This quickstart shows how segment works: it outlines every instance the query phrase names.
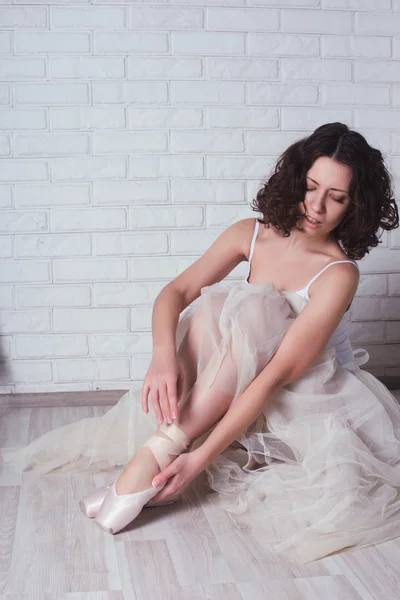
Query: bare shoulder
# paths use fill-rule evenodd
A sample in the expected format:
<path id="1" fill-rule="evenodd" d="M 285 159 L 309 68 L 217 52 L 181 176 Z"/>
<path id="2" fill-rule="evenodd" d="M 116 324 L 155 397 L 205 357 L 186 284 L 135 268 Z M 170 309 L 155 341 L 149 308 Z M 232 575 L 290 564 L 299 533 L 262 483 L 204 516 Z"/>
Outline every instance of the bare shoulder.
<path id="1" fill-rule="evenodd" d="M 328 260 L 327 264 L 336 263 L 334 266 L 334 269 L 330 268 L 326 270 L 327 274 L 331 270 L 331 274 L 337 272 L 337 277 L 344 278 L 344 277 L 349 281 L 357 281 L 358 284 L 360 275 L 358 266 L 353 263 L 355 262 L 348 262 L 351 260 L 339 247 L 338 251 L 330 252 L 328 256 Z M 346 262 L 335 262 L 337 261 L 348 261 Z"/>
<path id="2" fill-rule="evenodd" d="M 234 245 L 242 256 L 242 260 L 248 260 L 251 242 L 255 227 L 256 219 L 257 218 L 251 217 L 236 221 L 224 230 L 219 239 L 221 248 L 226 247 L 228 248 Z"/>
<path id="3" fill-rule="evenodd" d="M 256 218 L 250 217 L 241 220 L 235 223 L 236 228 L 237 226 L 237 231 L 240 236 L 242 245 L 243 253 L 245 260 L 248 260 L 249 257 L 251 241 L 253 236 L 256 222 Z"/>
<path id="4" fill-rule="evenodd" d="M 332 267 L 328 268 L 314 281 L 309 290 L 309 297 L 314 299 L 314 302 L 319 300 L 322 304 L 326 303 L 326 298 L 330 296 L 340 302 L 340 298 L 346 298 L 349 306 L 357 290 L 359 282 L 360 276 L 359 270 L 357 266 L 350 262 L 344 262 L 342 263 L 332 264 Z M 341 258 L 334 256 L 326 263 L 329 265 L 339 260 L 349 260 L 347 257 Z"/>
<path id="5" fill-rule="evenodd" d="M 327 269 L 326 272 L 327 276 L 330 275 L 333 280 L 334 276 L 336 279 L 349 284 L 359 281 L 360 275 L 358 267 L 352 262 L 344 262 L 342 263 L 336 263 L 333 268 Z M 350 260 L 346 258 L 347 259 L 335 259 L 331 262 L 335 262 L 337 260 Z"/>
<path id="6" fill-rule="evenodd" d="M 226 236 L 226 240 L 228 244 L 231 237 L 235 239 L 237 244 L 239 244 L 244 260 L 249 260 L 251 241 L 253 237 L 257 219 L 256 217 L 251 217 L 249 218 L 242 219 L 234 223 L 225 230 Z M 274 235 L 270 230 L 260 223 L 258 238 L 262 238 L 265 242 Z"/>
<path id="7" fill-rule="evenodd" d="M 240 263 L 248 259 L 249 249 L 255 224 L 255 218 L 248 218 L 237 221 L 225 229 L 215 240 L 202 256 L 185 270 L 168 285 L 181 293 L 184 307 L 188 305 L 200 295 L 203 287 L 209 286 L 221 281 Z"/>

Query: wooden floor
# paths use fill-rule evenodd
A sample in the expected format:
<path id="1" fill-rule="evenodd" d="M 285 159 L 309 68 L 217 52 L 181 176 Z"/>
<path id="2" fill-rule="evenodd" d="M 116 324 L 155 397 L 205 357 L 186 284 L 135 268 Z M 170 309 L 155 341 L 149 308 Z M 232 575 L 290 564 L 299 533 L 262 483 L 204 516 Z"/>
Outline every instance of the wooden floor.
<path id="1" fill-rule="evenodd" d="M 205 495 L 209 492 L 204 472 L 185 492 L 180 503 L 164 507 L 145 508 L 131 525 L 116 536 L 107 535 L 79 511 L 78 502 L 80 498 L 105 482 L 101 474 L 66 477 L 24 473 L 21 479 L 1 468 L 0 477 L 0 600 L 212 600 L 400 600 L 400 538 L 359 550 L 348 550 L 305 565 L 296 564 L 261 552 L 246 531 L 232 527 L 229 513 L 210 508 Z M 5 447 L 21 447 L 45 432 L 61 425 L 89 416 L 98 416 L 109 410 L 109 406 L 93 407 L 89 406 L 59 407 L 0 408 L 0 446 Z"/>

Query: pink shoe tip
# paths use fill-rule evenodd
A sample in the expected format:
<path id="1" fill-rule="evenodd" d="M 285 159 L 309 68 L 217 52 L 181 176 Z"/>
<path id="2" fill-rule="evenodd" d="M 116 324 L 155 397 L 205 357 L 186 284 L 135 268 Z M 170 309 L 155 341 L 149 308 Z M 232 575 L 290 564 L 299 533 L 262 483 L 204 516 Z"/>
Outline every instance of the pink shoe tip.
<path id="1" fill-rule="evenodd" d="M 101 529 L 107 533 L 112 534 L 114 533 L 113 529 L 108 527 L 104 526 L 96 520 L 95 521 L 95 522 Z"/>
<path id="2" fill-rule="evenodd" d="M 123 529 L 137 517 L 146 503 L 152 498 L 163 488 L 165 484 L 156 488 L 152 488 L 138 492 L 129 494 L 117 494 L 116 489 L 116 483 L 115 480 L 108 491 L 95 520 L 96 524 L 100 526 L 105 531 L 112 534 L 117 533 Z"/>
<path id="3" fill-rule="evenodd" d="M 79 501 L 79 506 L 81 510 L 85 515 L 85 516 L 89 516 L 87 514 L 86 507 L 83 501 L 81 501 L 83 500 Z"/>

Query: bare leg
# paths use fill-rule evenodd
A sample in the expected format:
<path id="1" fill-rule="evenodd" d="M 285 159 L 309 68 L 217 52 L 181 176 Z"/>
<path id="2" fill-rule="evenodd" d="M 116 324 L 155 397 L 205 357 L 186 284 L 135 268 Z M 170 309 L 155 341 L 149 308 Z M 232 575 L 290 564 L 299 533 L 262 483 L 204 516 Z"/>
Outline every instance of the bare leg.
<path id="1" fill-rule="evenodd" d="M 175 425 L 184 431 L 190 440 L 194 441 L 219 421 L 228 409 L 233 398 L 233 393 L 227 393 L 225 386 L 221 388 L 219 384 L 223 381 L 232 380 L 236 377 L 234 364 L 229 353 L 225 356 L 213 385 L 209 388 L 205 384 L 206 371 L 197 381 L 197 374 L 196 369 L 200 336 L 205 331 L 200 328 L 205 325 L 200 313 L 190 328 L 178 351 L 178 356 L 184 375 L 184 387 L 182 395 L 183 400 L 179 404 L 179 411 L 178 416 L 174 421 Z M 116 484 L 116 490 L 118 494 L 128 494 L 148 489 L 154 476 L 160 472 L 158 464 L 150 448 L 142 447 L 135 454 L 121 473 Z M 157 429 L 156 435 L 168 438 L 165 434 Z M 213 368 L 212 360 L 210 362 L 209 369 Z"/>

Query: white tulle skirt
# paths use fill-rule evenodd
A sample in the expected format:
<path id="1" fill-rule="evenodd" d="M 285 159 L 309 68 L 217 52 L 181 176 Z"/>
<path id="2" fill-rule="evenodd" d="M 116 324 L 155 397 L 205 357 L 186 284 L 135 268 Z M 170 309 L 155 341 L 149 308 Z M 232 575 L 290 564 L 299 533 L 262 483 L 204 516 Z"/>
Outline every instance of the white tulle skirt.
<path id="1" fill-rule="evenodd" d="M 341 366 L 336 359 L 335 349 L 326 349 L 304 375 L 277 392 L 257 419 L 205 469 L 210 487 L 209 503 L 232 514 L 232 524 L 248 528 L 263 549 L 283 554 L 291 559 L 305 563 L 349 547 L 361 548 L 400 536 L 400 407 L 391 392 L 372 375 L 358 367 L 351 371 Z M 181 314 L 176 336 L 178 350 L 193 326 L 201 329 L 197 365 L 197 379 L 208 386 L 232 394 L 232 404 L 273 356 L 288 328 L 306 303 L 298 294 L 278 291 L 271 283 L 253 286 L 242 282 L 235 284 L 223 282 L 202 289 L 201 295 Z M 125 465 L 136 451 L 155 431 L 158 423 L 152 410 L 145 416 L 141 410 L 140 390 L 130 390 L 104 416 L 85 419 L 48 432 L 21 450 L 3 450 L 3 459 L 12 469 L 47 473 L 108 472 Z M 193 450 L 201 445 L 209 431 L 193 443 Z"/>

